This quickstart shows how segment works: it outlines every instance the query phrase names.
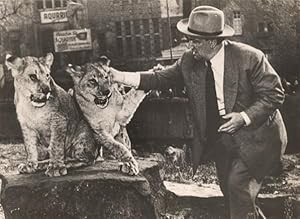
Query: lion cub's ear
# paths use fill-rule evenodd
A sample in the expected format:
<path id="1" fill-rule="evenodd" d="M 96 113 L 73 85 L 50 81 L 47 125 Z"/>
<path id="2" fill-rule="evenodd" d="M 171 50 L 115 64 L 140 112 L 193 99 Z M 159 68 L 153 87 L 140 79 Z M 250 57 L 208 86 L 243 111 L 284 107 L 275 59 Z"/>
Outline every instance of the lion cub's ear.
<path id="1" fill-rule="evenodd" d="M 72 64 L 68 64 L 67 68 L 66 66 L 66 71 L 72 78 L 74 83 L 77 83 L 82 77 L 84 73 L 81 68 L 80 66 L 73 66 Z"/>
<path id="2" fill-rule="evenodd" d="M 54 59 L 54 57 L 52 53 L 47 53 L 47 55 L 45 57 L 45 65 L 50 69 L 53 63 Z"/>
<path id="3" fill-rule="evenodd" d="M 105 56 L 101 56 L 99 59 L 100 64 L 108 66 L 110 65 L 110 60 Z"/>
<path id="4" fill-rule="evenodd" d="M 13 77 L 17 76 L 22 70 L 24 66 L 24 60 L 21 58 L 7 54 L 5 60 L 5 64 L 10 71 L 11 69 L 12 75 Z"/>

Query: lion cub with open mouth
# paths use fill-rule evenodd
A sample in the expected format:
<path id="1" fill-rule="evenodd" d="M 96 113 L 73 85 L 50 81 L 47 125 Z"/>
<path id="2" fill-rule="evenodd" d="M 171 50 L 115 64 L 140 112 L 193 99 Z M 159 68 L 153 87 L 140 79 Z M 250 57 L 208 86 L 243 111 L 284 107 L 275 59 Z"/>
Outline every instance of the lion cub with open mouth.
<path id="1" fill-rule="evenodd" d="M 67 92 L 57 85 L 50 75 L 50 69 L 53 62 L 53 55 L 50 53 L 44 57 L 38 58 L 29 56 L 22 58 L 14 57 L 7 57 L 6 64 L 11 71 L 14 78 L 15 96 L 14 100 L 18 119 L 22 130 L 27 157 L 26 163 L 20 164 L 18 168 L 20 173 L 33 173 L 39 170 L 45 170 L 46 176 L 58 176 L 67 174 L 67 168 L 72 167 L 79 167 L 92 164 L 96 158 L 97 152 L 96 142 L 94 140 L 92 131 L 87 123 L 80 114 L 73 99 Z"/>
<path id="2" fill-rule="evenodd" d="M 132 89 L 124 95 L 121 94 L 119 90 L 119 84 L 111 82 L 111 78 L 109 74 L 109 60 L 105 57 L 101 57 L 99 62 L 95 63 L 88 63 L 83 66 L 75 66 L 69 65 L 66 70 L 72 77 L 74 84 L 74 89 L 73 94 L 85 117 L 94 131 L 95 133 L 95 138 L 100 140 L 98 142 L 109 150 L 116 158 L 120 158 L 126 162 L 121 167 L 121 171 L 129 172 L 133 175 L 138 174 L 138 166 L 136 161 L 132 155 L 130 148 L 131 144 L 126 129 L 126 125 L 128 124 L 137 108 L 146 95 L 144 91 L 139 91 Z"/>

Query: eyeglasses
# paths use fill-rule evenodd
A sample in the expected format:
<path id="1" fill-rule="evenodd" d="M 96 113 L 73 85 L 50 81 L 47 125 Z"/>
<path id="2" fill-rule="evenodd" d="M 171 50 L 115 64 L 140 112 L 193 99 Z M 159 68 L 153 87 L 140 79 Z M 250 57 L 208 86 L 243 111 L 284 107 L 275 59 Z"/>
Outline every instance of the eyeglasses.
<path id="1" fill-rule="evenodd" d="M 185 37 L 187 38 L 187 42 L 195 44 L 202 44 L 204 42 L 210 40 L 208 39 L 203 39 L 197 38 Z"/>
<path id="2" fill-rule="evenodd" d="M 189 49 L 196 47 L 202 46 L 202 44 L 207 40 L 205 39 L 201 39 L 186 37 L 187 39 L 186 47 Z"/>

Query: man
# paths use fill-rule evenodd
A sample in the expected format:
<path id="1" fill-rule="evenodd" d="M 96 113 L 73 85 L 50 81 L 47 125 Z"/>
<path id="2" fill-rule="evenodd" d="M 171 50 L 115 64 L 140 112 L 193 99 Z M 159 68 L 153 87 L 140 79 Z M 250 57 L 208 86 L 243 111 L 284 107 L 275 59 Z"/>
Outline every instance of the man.
<path id="1" fill-rule="evenodd" d="M 254 203 L 260 189 L 263 178 L 280 162 L 280 158 L 286 147 L 287 137 L 282 118 L 278 109 L 285 99 L 279 77 L 269 63 L 262 52 L 245 44 L 224 40 L 234 34 L 234 30 L 229 26 L 224 24 L 224 15 L 222 11 L 216 8 L 208 6 L 199 6 L 192 11 L 188 19 L 184 19 L 178 22 L 177 27 L 189 40 L 189 48 L 175 64 L 163 70 L 153 73 L 138 73 L 134 74 L 111 69 L 114 80 L 129 85 L 136 86 L 140 89 L 161 89 L 176 85 L 185 86 L 191 107 L 194 120 L 195 133 L 193 149 L 193 166 L 195 171 L 206 152 L 212 150 L 216 153 L 214 157 L 221 189 L 224 195 L 228 218 L 234 219 L 251 218 L 259 218 L 261 211 Z"/>

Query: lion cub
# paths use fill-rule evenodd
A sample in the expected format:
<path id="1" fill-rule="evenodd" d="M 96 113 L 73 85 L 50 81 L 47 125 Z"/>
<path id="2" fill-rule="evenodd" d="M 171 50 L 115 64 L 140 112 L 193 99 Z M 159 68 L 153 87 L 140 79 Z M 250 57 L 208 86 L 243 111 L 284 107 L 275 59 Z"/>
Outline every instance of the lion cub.
<path id="1" fill-rule="evenodd" d="M 73 100 L 68 93 L 56 84 L 50 75 L 50 68 L 53 62 L 53 55 L 50 53 L 44 57 L 38 58 L 29 56 L 22 58 L 10 58 L 6 60 L 6 65 L 12 70 L 12 74 L 14 78 L 15 96 L 14 100 L 18 119 L 22 130 L 27 157 L 27 162 L 24 164 L 20 164 L 18 168 L 20 173 L 33 173 L 39 170 L 45 170 L 46 176 L 54 176 L 67 175 L 67 167 L 76 167 L 88 165 L 93 163 L 96 157 L 97 153 L 96 143 L 93 137 L 92 130 L 79 113 Z"/>
<path id="2" fill-rule="evenodd" d="M 74 67 L 70 65 L 67 69 L 67 71 L 73 79 L 74 85 L 74 96 L 88 122 L 94 131 L 96 139 L 108 139 L 105 141 L 99 141 L 99 143 L 108 149 L 116 158 L 120 158 L 125 161 L 129 161 L 122 166 L 123 171 L 128 171 L 134 175 L 138 173 L 138 167 L 136 162 L 130 151 L 130 141 L 126 129 L 126 125 L 128 124 L 137 108 L 146 95 L 145 92 L 132 89 L 124 95 L 120 94 L 118 83 L 112 83 L 109 74 L 109 60 L 105 57 L 101 57 L 99 62 L 95 63 L 88 63 L 81 67 L 77 66 Z"/>

